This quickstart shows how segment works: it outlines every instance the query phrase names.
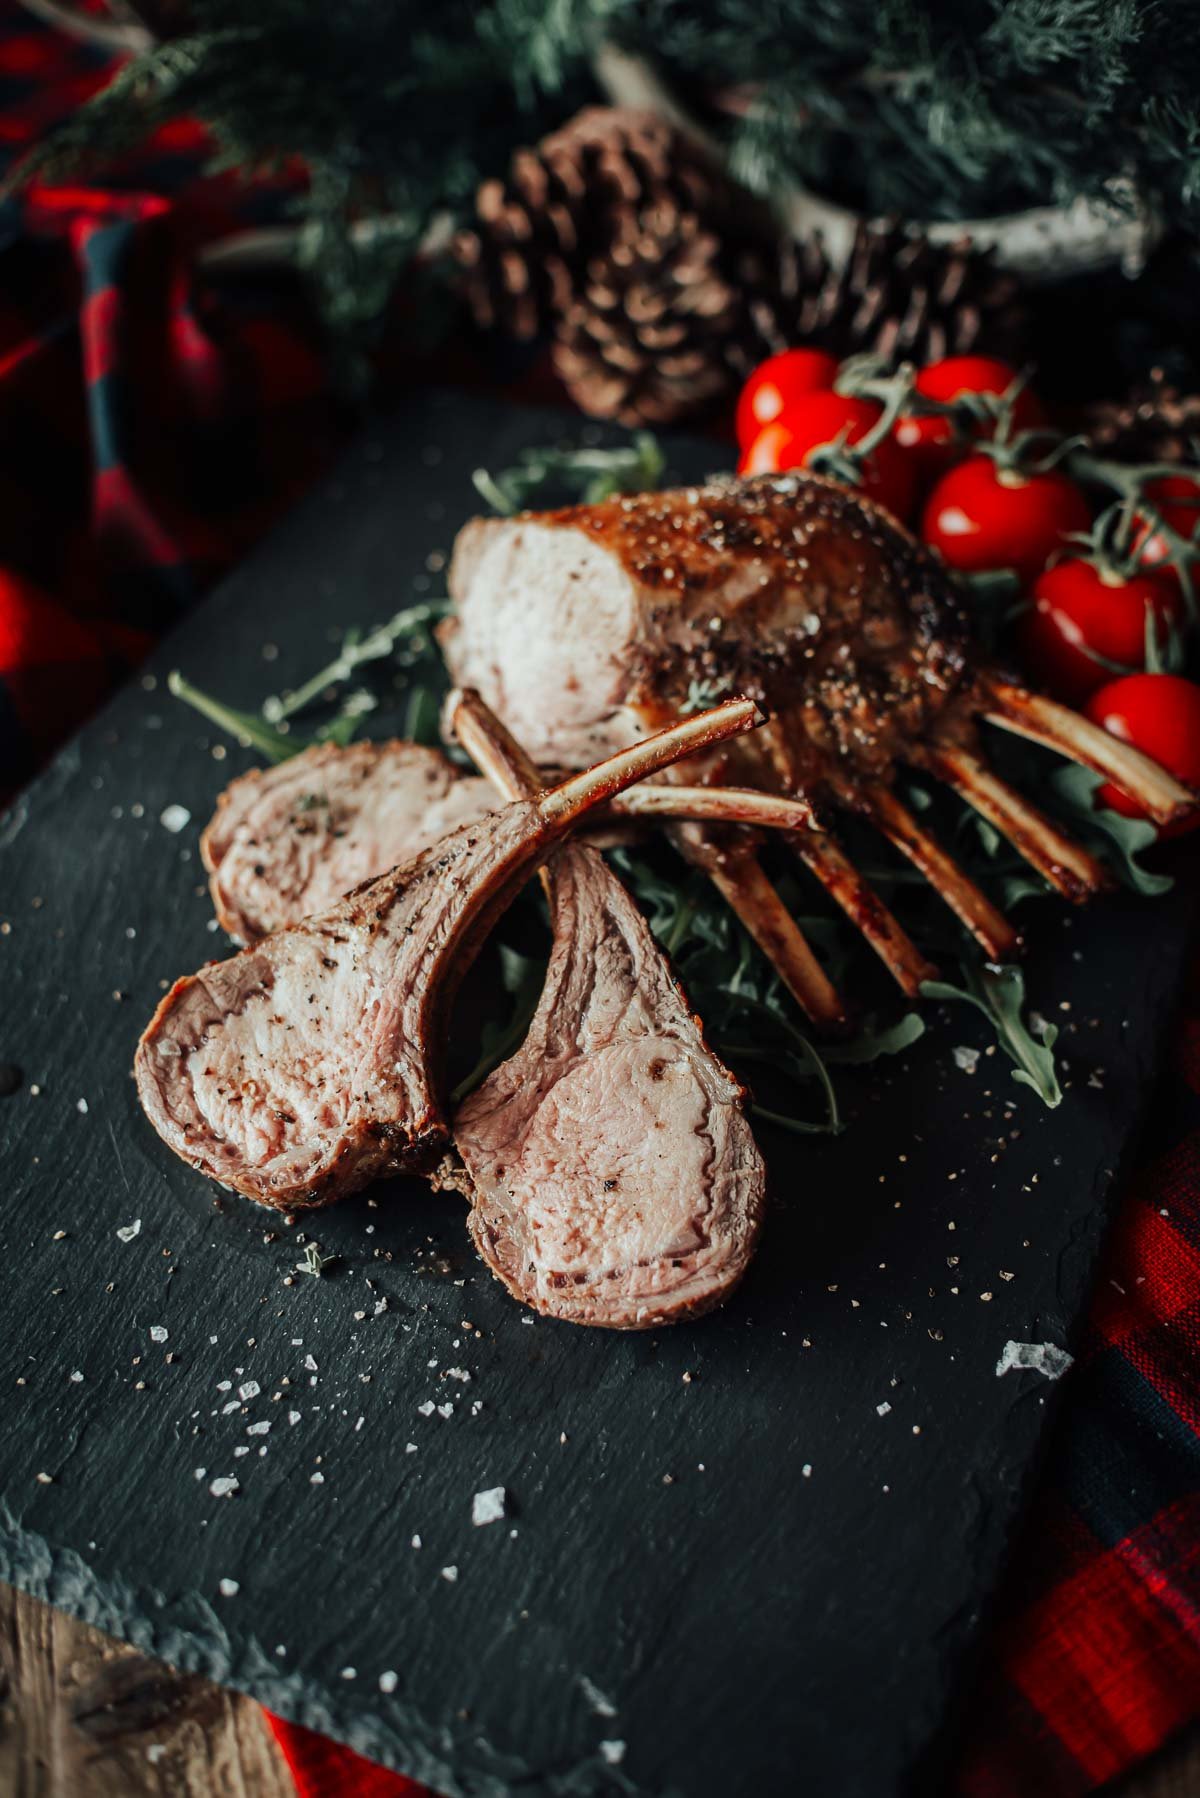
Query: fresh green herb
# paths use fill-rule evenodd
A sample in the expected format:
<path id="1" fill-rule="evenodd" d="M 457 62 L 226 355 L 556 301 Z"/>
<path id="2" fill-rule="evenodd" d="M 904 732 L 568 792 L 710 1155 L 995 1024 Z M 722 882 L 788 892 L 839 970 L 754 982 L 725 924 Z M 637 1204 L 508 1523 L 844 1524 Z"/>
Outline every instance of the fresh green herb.
<path id="1" fill-rule="evenodd" d="M 453 1089 L 451 1099 L 456 1106 L 480 1085 L 492 1071 L 512 1054 L 524 1039 L 544 985 L 545 963 L 526 956 L 508 945 L 500 945 L 501 985 L 512 1001 L 510 1016 L 504 1025 L 485 1024 L 479 1060 Z"/>
<path id="2" fill-rule="evenodd" d="M 362 637 L 355 626 L 345 633 L 340 653 L 328 664 L 296 688 L 267 698 L 262 705 L 262 715 L 270 724 L 279 724 L 313 704 L 333 686 L 348 679 L 362 665 L 392 655 L 400 638 L 426 633 L 431 622 L 445 615 L 450 601 L 433 601 L 406 607 L 385 623 L 375 627 Z"/>
<path id="3" fill-rule="evenodd" d="M 244 746 L 254 748 L 274 765 L 294 755 L 307 746 L 306 741 L 276 729 L 256 714 L 237 710 L 206 694 L 186 680 L 177 670 L 168 674 L 168 688 L 173 696 L 184 701 Z"/>
<path id="4" fill-rule="evenodd" d="M 1127 818 L 1108 808 L 1096 808 L 1094 795 L 1104 783 L 1102 777 L 1078 766 L 1071 765 L 1057 769 L 1051 777 L 1050 789 L 1070 811 L 1079 833 L 1100 849 L 1110 851 L 1107 858 L 1124 885 L 1144 896 L 1158 896 L 1173 888 L 1172 877 L 1145 868 L 1138 859 L 1140 852 L 1154 846 L 1158 839 L 1157 829 L 1150 821 Z"/>
<path id="5" fill-rule="evenodd" d="M 665 457 L 653 434 L 644 431 L 636 433 L 629 444 L 607 449 L 550 447 L 523 451 L 516 464 L 496 474 L 478 468 L 472 477 L 477 491 L 493 509 L 507 516 L 525 508 L 547 488 L 555 488 L 588 504 L 599 503 L 617 494 L 641 492 L 658 486 L 665 468 Z"/>
<path id="6" fill-rule="evenodd" d="M 324 1269 L 338 1261 L 339 1257 L 335 1255 L 326 1256 L 322 1254 L 318 1243 L 311 1241 L 304 1246 L 304 1260 L 295 1265 L 295 1271 L 318 1278 L 322 1276 Z"/>
<path id="7" fill-rule="evenodd" d="M 687 696 L 679 708 L 680 716 L 691 715 L 710 708 L 718 703 L 731 690 L 731 682 L 728 676 L 714 679 L 690 680 Z"/>
<path id="8" fill-rule="evenodd" d="M 923 982 L 922 995 L 930 999 L 963 1001 L 978 1009 L 993 1024 L 999 1042 L 1014 1063 L 1013 1079 L 1034 1089 L 1049 1108 L 1056 1108 L 1062 1099 L 1053 1053 L 1058 1028 L 1049 1024 L 1042 1029 L 1040 1042 L 1033 1037 L 1021 1016 L 1025 998 L 1023 974 L 1017 967 L 984 968 L 969 962 L 964 963 L 965 988 L 938 981 Z"/>

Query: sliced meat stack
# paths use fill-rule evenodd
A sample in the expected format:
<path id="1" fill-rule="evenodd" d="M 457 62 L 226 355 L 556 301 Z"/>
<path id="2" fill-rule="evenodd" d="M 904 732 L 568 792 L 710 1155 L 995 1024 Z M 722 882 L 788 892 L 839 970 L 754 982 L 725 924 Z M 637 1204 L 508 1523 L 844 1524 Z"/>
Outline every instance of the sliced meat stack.
<path id="1" fill-rule="evenodd" d="M 543 994 L 521 1049 L 460 1106 L 452 1125 L 459 1168 L 447 1177 L 471 1199 L 470 1229 L 480 1253 L 514 1295 L 538 1311 L 567 1321 L 624 1329 L 649 1328 L 709 1309 L 723 1300 L 745 1272 L 759 1232 L 765 1191 L 765 1169 L 743 1110 L 744 1088 L 713 1052 L 641 913 L 599 853 L 574 841 L 558 850 L 544 869 L 554 940 Z M 455 729 L 469 752 L 509 796 L 537 794 L 537 772 L 495 722 L 466 700 L 455 713 Z"/>
<path id="2" fill-rule="evenodd" d="M 356 886 L 412 858 L 458 825 L 476 821 L 497 805 L 486 780 L 463 776 L 440 751 L 395 741 L 312 747 L 276 767 L 240 776 L 221 795 L 216 813 L 200 840 L 218 920 L 239 941 L 250 943 L 285 925 L 326 909 Z"/>
<path id="3" fill-rule="evenodd" d="M 149 1119 L 169 1146 L 207 1175 L 260 1201 L 287 1209 L 328 1202 L 385 1173 L 428 1167 L 446 1147 L 447 1132 L 436 1087 L 446 1008 L 459 977 L 493 920 L 568 831 L 610 795 L 685 756 L 761 722 L 754 704 L 739 699 L 668 730 L 536 799 L 518 801 L 441 839 L 411 862 L 360 888 L 332 907 L 174 985 L 141 1039 L 135 1064 L 139 1096 Z"/>

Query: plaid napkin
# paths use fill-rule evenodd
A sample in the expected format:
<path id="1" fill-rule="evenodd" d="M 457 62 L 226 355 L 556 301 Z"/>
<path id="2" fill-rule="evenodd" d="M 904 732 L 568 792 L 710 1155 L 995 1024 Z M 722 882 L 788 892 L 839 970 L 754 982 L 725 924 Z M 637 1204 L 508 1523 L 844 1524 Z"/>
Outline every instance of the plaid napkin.
<path id="1" fill-rule="evenodd" d="M 208 288 L 193 274 L 200 245 L 279 208 L 280 190 L 198 177 L 204 135 L 188 124 L 169 128 L 100 186 L 37 189 L 0 207 L 0 796 L 15 789 L 161 631 L 295 499 L 343 436 L 344 423 L 325 391 L 321 362 L 293 294 L 269 283 Z M 1038 1497 L 1005 1584 L 1005 1603 L 963 1734 L 968 1747 L 953 1788 L 965 1798 L 1078 1798 L 1131 1766 L 1200 1713 L 1200 977 L 1189 985 L 1146 1137 L 1147 1158 L 1126 1192 Z M 0 0 L 0 156 L 21 151 L 104 80 L 104 59 Z M 423 1789 L 302 1728 L 270 1718 L 303 1798 L 418 1798 Z"/>

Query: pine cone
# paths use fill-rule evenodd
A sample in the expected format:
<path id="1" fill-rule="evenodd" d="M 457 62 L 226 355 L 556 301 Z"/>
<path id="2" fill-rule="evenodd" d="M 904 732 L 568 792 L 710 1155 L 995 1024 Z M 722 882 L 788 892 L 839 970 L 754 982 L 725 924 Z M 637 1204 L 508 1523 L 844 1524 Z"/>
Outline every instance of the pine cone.
<path id="1" fill-rule="evenodd" d="M 616 237 L 607 253 L 591 261 L 579 297 L 569 306 L 557 330 L 553 353 L 556 370 L 578 405 L 589 414 L 628 424 L 666 425 L 705 407 L 732 387 L 734 376 L 727 353 L 742 311 L 740 296 L 721 270 L 722 243 L 693 211 L 683 211 L 665 199 L 656 205 L 619 217 Z"/>
<path id="2" fill-rule="evenodd" d="M 996 268 L 990 253 L 974 252 L 968 238 L 946 247 L 933 246 L 926 237 L 896 224 L 860 224 L 850 255 L 841 271 L 833 270 L 818 239 L 783 243 L 767 254 L 753 250 L 740 257 L 739 272 L 746 294 L 746 319 L 739 345 L 741 364 L 747 368 L 778 350 L 801 343 L 819 345 L 840 356 L 868 350 L 893 363 L 908 360 L 922 363 L 953 354 L 979 352 L 1021 362 L 1025 349 L 1026 311 L 1017 277 Z"/>
<path id="3" fill-rule="evenodd" d="M 729 185 L 677 131 L 654 114 L 599 106 L 586 109 L 534 148 L 515 153 L 507 181 L 489 180 L 478 191 L 474 225 L 457 236 L 453 251 L 463 271 L 466 296 L 479 325 L 526 341 L 544 334 L 564 311 L 593 260 L 607 252 L 626 216 L 663 204 L 715 216 L 728 201 Z"/>
<path id="4" fill-rule="evenodd" d="M 1084 409 L 1081 426 L 1099 453 L 1132 462 L 1197 462 L 1200 442 L 1200 395 L 1182 393 L 1167 381 L 1162 369 L 1154 369 L 1148 384 L 1135 387 L 1121 400 L 1098 401 Z"/>

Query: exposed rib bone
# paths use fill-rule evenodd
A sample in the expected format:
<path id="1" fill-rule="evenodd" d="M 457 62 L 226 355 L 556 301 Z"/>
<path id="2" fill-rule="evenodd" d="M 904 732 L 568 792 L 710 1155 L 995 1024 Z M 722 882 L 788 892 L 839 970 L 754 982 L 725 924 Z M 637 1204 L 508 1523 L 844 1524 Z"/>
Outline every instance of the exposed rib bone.
<path id="1" fill-rule="evenodd" d="M 729 787 L 693 787 L 664 784 L 643 784 L 630 789 L 615 800 L 610 809 L 615 814 L 628 817 L 654 816 L 752 826 L 789 831 L 820 829 L 810 806 L 803 800 L 785 798 L 747 788 Z"/>
<path id="2" fill-rule="evenodd" d="M 677 723 L 609 757 L 597 767 L 577 775 L 540 797 L 536 803 L 543 822 L 556 830 L 566 831 L 575 819 L 608 796 L 616 794 L 635 781 L 646 779 L 682 758 L 759 727 L 766 719 L 753 700 L 739 697 Z"/>
<path id="3" fill-rule="evenodd" d="M 1021 943 L 1018 931 L 886 785 L 877 784 L 855 791 L 852 802 L 860 806 L 878 830 L 912 863 L 976 938 L 992 960 L 1000 960 L 1015 952 Z"/>
<path id="4" fill-rule="evenodd" d="M 802 934 L 750 850 L 740 847 L 728 855 L 720 851 L 705 832 L 683 828 L 671 834 L 686 858 L 705 872 L 779 974 L 791 994 L 811 1021 L 828 1027 L 845 1021 L 845 1007 Z M 791 830 L 812 828 L 812 813 L 805 803 L 742 790 L 677 788 L 642 785 L 625 793 L 612 809 L 643 815 L 713 817 L 729 822 L 753 822 Z M 452 696 L 444 713 L 457 737 L 481 770 L 501 788 L 511 777 L 504 764 L 518 768 L 531 787 L 541 782 L 537 768 L 513 737 L 489 717 L 486 730 L 480 728 L 476 717 L 477 695 Z"/>
<path id="5" fill-rule="evenodd" d="M 928 962 L 878 895 L 854 867 L 831 836 L 807 832 L 789 838 L 789 844 L 880 957 L 908 997 L 918 996 L 922 982 L 935 976 L 937 970 Z"/>
<path id="6" fill-rule="evenodd" d="M 753 851 L 741 845 L 724 854 L 701 827 L 681 825 L 671 831 L 671 837 L 687 860 L 705 872 L 773 967 L 803 1012 L 815 1024 L 829 1029 L 845 1022 L 847 1014 L 843 999 L 825 973 L 803 933 L 763 871 Z"/>
<path id="7" fill-rule="evenodd" d="M 1195 808 L 1196 797 L 1150 758 L 1064 705 L 1028 691 L 991 674 L 984 681 L 985 704 L 982 712 L 989 722 L 1049 748 L 1110 781 L 1143 806 L 1158 823 L 1168 823 Z"/>
<path id="8" fill-rule="evenodd" d="M 956 746 L 935 744 L 913 749 L 910 759 L 947 783 L 975 810 L 992 824 L 1060 894 L 1078 904 L 1109 884 L 1103 864 L 1027 802 L 1018 792 L 994 775 L 978 757 Z"/>

